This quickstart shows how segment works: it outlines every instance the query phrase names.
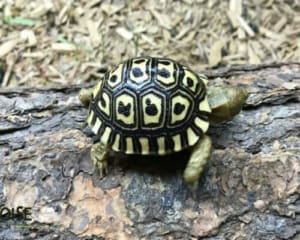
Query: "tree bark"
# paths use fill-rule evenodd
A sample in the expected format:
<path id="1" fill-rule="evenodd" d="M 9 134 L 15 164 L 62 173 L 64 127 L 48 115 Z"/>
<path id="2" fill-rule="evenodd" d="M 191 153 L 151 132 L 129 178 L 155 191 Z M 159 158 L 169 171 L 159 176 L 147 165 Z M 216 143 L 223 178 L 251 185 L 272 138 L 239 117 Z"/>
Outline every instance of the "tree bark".
<path id="1" fill-rule="evenodd" d="M 165 157 L 144 157 L 136 156 L 124 158 L 116 154 L 111 154 L 108 169 L 108 174 L 100 180 L 90 161 L 89 150 L 94 138 L 89 128 L 81 127 L 88 111 L 80 103 L 77 96 L 79 90 L 92 84 L 43 88 L 0 89 L 0 200 L 2 212 L 0 222 L 0 239 L 88 239 L 161 239 L 300 239 L 300 178 L 300 103 L 300 64 L 294 63 L 231 67 L 206 71 L 212 85 L 239 85 L 244 87 L 251 93 L 242 112 L 231 121 L 223 124 L 210 126 L 209 133 L 213 141 L 214 148 L 208 165 L 200 181 L 198 190 L 194 193 L 189 190 L 182 180 L 182 173 L 189 156 L 187 151 Z M 18 218 L 14 215 L 9 218 L 3 209 L 10 212 L 19 206 L 28 207 L 32 220 L 25 220 L 23 215 Z"/>

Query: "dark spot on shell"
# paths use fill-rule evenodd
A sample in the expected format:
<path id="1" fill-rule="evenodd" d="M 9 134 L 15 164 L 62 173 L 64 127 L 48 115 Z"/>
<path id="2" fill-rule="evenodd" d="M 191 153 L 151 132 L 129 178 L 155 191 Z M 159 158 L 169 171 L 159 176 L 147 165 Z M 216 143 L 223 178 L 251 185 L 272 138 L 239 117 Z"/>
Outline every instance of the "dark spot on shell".
<path id="1" fill-rule="evenodd" d="M 117 81 L 117 75 L 113 75 L 110 77 L 110 81 L 114 83 Z"/>
<path id="2" fill-rule="evenodd" d="M 165 78 L 169 78 L 170 77 L 170 73 L 167 69 L 163 68 L 158 70 L 158 75 L 159 75 Z"/>
<path id="3" fill-rule="evenodd" d="M 130 114 L 131 104 L 129 103 L 125 105 L 123 102 L 119 102 L 118 111 L 118 113 L 124 115 L 126 117 L 128 117 Z"/>
<path id="4" fill-rule="evenodd" d="M 189 77 L 187 77 L 187 83 L 189 87 L 193 87 L 194 83 L 192 79 Z"/>
<path id="5" fill-rule="evenodd" d="M 165 65 L 169 65 L 172 63 L 168 60 L 160 60 L 159 63 Z"/>
<path id="6" fill-rule="evenodd" d="M 185 109 L 185 105 L 184 105 L 180 103 L 176 103 L 174 109 L 174 113 L 177 115 L 181 114 L 184 110 Z"/>
<path id="7" fill-rule="evenodd" d="M 151 103 L 151 99 L 147 98 L 146 101 L 146 103 L 147 105 L 145 110 L 147 115 L 154 116 L 158 113 L 158 110 L 155 104 Z"/>
<path id="8" fill-rule="evenodd" d="M 137 78 L 143 76 L 143 73 L 140 68 L 135 67 L 135 68 L 132 69 L 132 72 L 135 78 L 136 77 Z"/>
<path id="9" fill-rule="evenodd" d="M 142 63 L 146 61 L 146 59 L 138 59 L 133 62 L 137 64 L 138 64 Z"/>

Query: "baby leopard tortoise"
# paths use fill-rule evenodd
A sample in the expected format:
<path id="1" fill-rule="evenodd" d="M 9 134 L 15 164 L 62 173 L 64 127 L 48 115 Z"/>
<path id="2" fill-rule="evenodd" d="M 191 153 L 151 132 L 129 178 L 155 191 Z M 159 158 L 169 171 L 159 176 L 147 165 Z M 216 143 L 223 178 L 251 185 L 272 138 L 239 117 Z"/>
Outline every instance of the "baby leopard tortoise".
<path id="1" fill-rule="evenodd" d="M 128 60 L 118 65 L 112 70 L 106 73 L 104 79 L 100 80 L 93 89 L 82 89 L 80 93 L 80 99 L 85 105 L 89 105 L 89 113 L 86 121 L 94 133 L 100 138 L 100 142 L 91 147 L 91 158 L 102 174 L 106 171 L 106 165 L 107 153 L 111 150 L 128 154 L 157 155 L 164 155 L 190 148 L 191 153 L 190 158 L 184 171 L 183 176 L 185 181 L 192 189 L 196 189 L 199 178 L 210 155 L 212 143 L 210 139 L 206 134 L 210 122 L 217 123 L 232 119 L 241 109 L 247 98 L 248 94 L 245 89 L 236 87 L 207 87 L 207 78 L 203 75 L 198 75 L 189 68 L 169 59 L 148 57 L 141 57 Z"/>

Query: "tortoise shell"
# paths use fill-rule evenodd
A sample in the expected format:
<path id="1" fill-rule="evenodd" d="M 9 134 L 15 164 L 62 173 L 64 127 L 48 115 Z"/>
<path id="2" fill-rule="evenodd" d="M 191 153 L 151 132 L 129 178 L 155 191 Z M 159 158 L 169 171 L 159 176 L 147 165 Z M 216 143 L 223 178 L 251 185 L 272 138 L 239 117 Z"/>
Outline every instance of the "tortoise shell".
<path id="1" fill-rule="evenodd" d="M 206 132 L 209 125 L 208 116 L 211 111 L 208 102 L 206 94 L 206 88 L 207 80 L 204 75 L 197 75 L 190 69 L 172 60 L 159 58 L 147 57 L 141 57 L 128 60 L 118 65 L 111 71 L 106 73 L 104 80 L 100 80 L 93 90 L 87 121 L 95 134 L 99 136 L 102 143 L 115 151 L 119 151 L 128 154 L 155 154 L 162 155 L 179 151 L 193 145 L 198 141 L 202 134 Z"/>

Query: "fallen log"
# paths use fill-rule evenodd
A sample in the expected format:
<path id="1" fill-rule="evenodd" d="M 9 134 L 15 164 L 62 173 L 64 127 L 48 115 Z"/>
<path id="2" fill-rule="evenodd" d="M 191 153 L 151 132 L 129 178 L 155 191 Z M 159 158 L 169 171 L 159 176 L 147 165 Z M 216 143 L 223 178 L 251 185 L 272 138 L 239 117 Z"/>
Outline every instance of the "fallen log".
<path id="1" fill-rule="evenodd" d="M 206 71 L 212 85 L 242 85 L 249 91 L 250 96 L 242 112 L 231 121 L 220 125 L 211 126 L 209 132 L 214 144 L 214 149 L 209 163 L 201 179 L 198 190 L 194 193 L 189 190 L 182 180 L 182 173 L 188 158 L 187 152 L 164 157 L 121 157 L 113 153 L 109 162 L 108 174 L 101 180 L 94 170 L 89 157 L 89 150 L 95 138 L 89 128 L 81 127 L 88 111 L 78 101 L 78 91 L 89 84 L 43 88 L 22 88 L 0 89 L 0 198 L 1 210 L 0 239 L 211 239 L 300 239 L 300 183 L 299 179 L 300 167 L 300 64 L 292 63 L 284 64 L 247 65 Z M 19 214 L 12 213 L 19 207 Z"/>

